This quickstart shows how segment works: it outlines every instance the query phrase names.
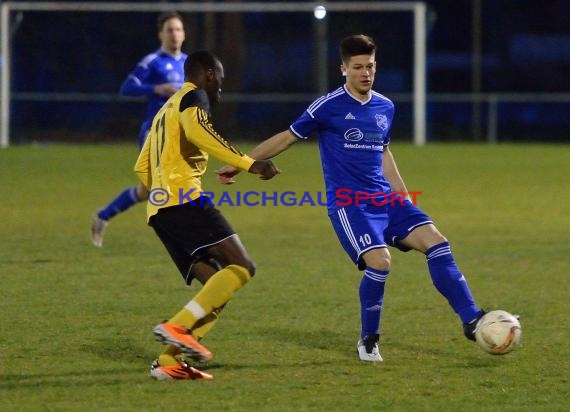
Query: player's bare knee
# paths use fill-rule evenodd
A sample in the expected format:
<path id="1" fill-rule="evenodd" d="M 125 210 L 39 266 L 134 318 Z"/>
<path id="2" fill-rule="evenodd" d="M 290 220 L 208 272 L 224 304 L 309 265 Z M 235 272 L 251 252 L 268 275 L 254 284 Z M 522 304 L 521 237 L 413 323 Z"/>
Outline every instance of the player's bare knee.
<path id="1" fill-rule="evenodd" d="M 365 253 L 362 257 L 367 267 L 378 270 L 385 271 L 389 271 L 391 266 L 391 256 L 387 248 L 377 248 L 369 251 Z"/>
<path id="2" fill-rule="evenodd" d="M 444 235 L 439 231 L 435 225 L 431 224 L 429 225 L 425 225 L 425 232 L 422 237 L 431 242 L 429 243 L 437 244 L 441 243 L 446 242 L 448 241 Z"/>
<path id="3" fill-rule="evenodd" d="M 366 266 L 372 269 L 384 271 L 389 271 L 391 267 L 391 260 L 390 256 L 375 256 L 371 257 L 367 257 L 365 260 Z"/>
<path id="4" fill-rule="evenodd" d="M 367 262 L 367 266 L 373 269 L 384 271 L 390 271 L 391 265 L 391 259 L 388 257 L 384 257 L 380 258 L 376 258 L 371 262 Z"/>
<path id="5" fill-rule="evenodd" d="M 400 241 L 401 244 L 421 252 L 424 253 L 433 246 L 438 245 L 447 241 L 446 237 L 440 233 L 438 229 L 432 224 L 421 226 L 416 229 L 407 237 Z"/>
<path id="6" fill-rule="evenodd" d="M 255 274 L 256 270 L 256 266 L 254 262 L 250 259 L 244 258 L 242 261 L 238 262 L 234 262 L 235 265 L 238 265 L 246 269 L 249 273 L 252 278 Z"/>
<path id="7" fill-rule="evenodd" d="M 419 249 L 422 253 L 426 253 L 426 251 L 435 246 L 449 241 L 441 234 L 442 233 L 436 232 L 431 235 L 428 239 L 425 239 L 421 249 Z"/>
<path id="8" fill-rule="evenodd" d="M 255 274 L 256 270 L 256 266 L 254 262 L 250 260 L 249 262 L 249 266 L 247 267 L 246 267 L 250 273 L 251 276 L 253 277 Z"/>
<path id="9" fill-rule="evenodd" d="M 436 244 L 442 243 L 444 242 L 448 242 L 448 239 L 439 232 L 435 232 L 433 236 L 434 238 L 434 242 L 436 242 Z"/>

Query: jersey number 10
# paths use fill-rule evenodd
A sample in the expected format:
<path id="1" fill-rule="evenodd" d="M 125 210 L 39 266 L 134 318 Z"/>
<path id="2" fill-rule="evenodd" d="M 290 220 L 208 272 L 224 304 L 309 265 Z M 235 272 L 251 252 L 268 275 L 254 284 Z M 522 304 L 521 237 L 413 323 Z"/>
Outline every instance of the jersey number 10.
<path id="1" fill-rule="evenodd" d="M 371 238 L 369 234 L 367 233 L 365 234 L 360 236 L 359 239 L 360 242 L 362 246 L 366 246 L 371 244 Z"/>

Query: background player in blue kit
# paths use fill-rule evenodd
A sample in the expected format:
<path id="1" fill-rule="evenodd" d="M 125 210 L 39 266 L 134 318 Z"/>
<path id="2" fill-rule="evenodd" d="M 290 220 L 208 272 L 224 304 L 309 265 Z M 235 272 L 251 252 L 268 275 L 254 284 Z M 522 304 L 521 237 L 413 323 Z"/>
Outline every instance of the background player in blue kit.
<path id="1" fill-rule="evenodd" d="M 391 256 L 387 246 L 392 246 L 404 251 L 415 250 L 425 254 L 430 275 L 435 287 L 448 301 L 463 323 L 464 335 L 473 341 L 477 321 L 484 313 L 476 304 L 465 280 L 455 262 L 448 242 L 428 217 L 407 198 L 381 205 L 369 198 L 347 203 L 345 195 L 349 193 L 382 193 L 408 192 L 398 169 L 394 157 L 389 148 L 389 134 L 394 114 L 394 105 L 389 99 L 372 90 L 376 69 L 375 55 L 376 47 L 373 39 L 365 35 L 352 35 L 340 42 L 341 70 L 346 79 L 345 84 L 334 91 L 315 100 L 299 118 L 286 130 L 271 137 L 252 150 L 250 156 L 258 160 L 272 158 L 300 140 L 317 132 L 327 194 L 328 214 L 340 242 L 358 268 L 364 272 L 359 289 L 361 312 L 361 333 L 356 347 L 360 360 L 375 362 L 382 361 L 378 347 L 385 282 L 390 272 Z M 238 170 L 226 165 L 217 171 L 220 182 L 227 184 L 233 183 Z"/>
<path id="2" fill-rule="evenodd" d="M 161 44 L 159 49 L 145 56 L 128 76 L 121 86 L 120 94 L 126 96 L 148 96 L 148 103 L 145 117 L 139 132 L 139 150 L 143 146 L 154 117 L 169 97 L 175 93 L 181 87 L 184 80 L 184 63 L 187 57 L 181 50 L 185 37 L 184 27 L 181 15 L 175 12 L 170 12 L 159 15 L 158 20 L 158 34 Z M 109 204 L 97 211 L 93 218 L 91 229 L 91 236 L 93 244 L 98 247 L 102 247 L 104 232 L 110 219 L 139 202 L 147 200 L 148 192 L 142 184 L 138 184 L 124 190 L 113 199 Z"/>

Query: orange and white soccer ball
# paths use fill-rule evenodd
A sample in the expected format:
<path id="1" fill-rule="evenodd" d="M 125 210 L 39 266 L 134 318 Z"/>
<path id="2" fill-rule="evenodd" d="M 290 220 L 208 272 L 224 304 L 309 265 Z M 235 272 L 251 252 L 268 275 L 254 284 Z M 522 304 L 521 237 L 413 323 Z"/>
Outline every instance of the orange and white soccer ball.
<path id="1" fill-rule="evenodd" d="M 498 355 L 506 354 L 510 352 L 520 343 L 521 335 L 521 326 L 518 318 L 508 312 L 501 310 L 495 310 L 487 313 L 478 321 L 475 331 L 476 342 L 483 350 L 491 354 Z"/>

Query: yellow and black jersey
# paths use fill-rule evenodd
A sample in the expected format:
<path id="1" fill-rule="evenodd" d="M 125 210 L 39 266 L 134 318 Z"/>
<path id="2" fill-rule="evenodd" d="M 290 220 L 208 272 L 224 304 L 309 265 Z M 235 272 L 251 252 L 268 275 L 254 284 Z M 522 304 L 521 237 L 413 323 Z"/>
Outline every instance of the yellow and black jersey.
<path id="1" fill-rule="evenodd" d="M 205 91 L 196 87 L 193 83 L 186 82 L 181 89 L 171 96 L 154 118 L 150 131 L 136 163 L 134 170 L 142 182 L 151 193 L 147 205 L 147 219 L 156 214 L 159 209 L 189 202 L 197 199 L 202 191 L 201 177 L 205 173 L 209 154 L 228 164 L 245 171 L 249 170 L 254 160 L 233 147 L 215 131 L 209 120 L 209 100 Z"/>

